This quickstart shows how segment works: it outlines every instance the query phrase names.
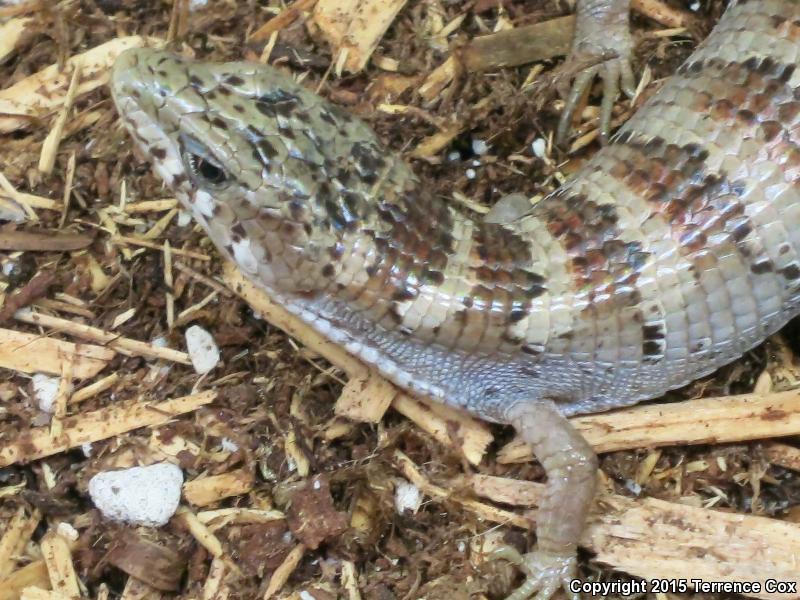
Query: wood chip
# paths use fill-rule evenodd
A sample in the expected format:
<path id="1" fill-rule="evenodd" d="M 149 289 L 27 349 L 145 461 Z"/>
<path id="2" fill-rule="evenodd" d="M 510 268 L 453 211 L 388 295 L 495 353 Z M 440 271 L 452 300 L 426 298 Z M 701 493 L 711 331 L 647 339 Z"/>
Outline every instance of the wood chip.
<path id="1" fill-rule="evenodd" d="M 59 230 L 62 230 L 65 226 L 73 190 L 73 185 L 76 166 L 76 151 L 72 150 L 70 153 L 67 163 L 66 174 L 63 193 L 62 196 L 62 207 L 61 218 L 59 224 Z"/>
<path id="2" fill-rule="evenodd" d="M 248 508 L 225 508 L 221 509 L 198 512 L 196 516 L 201 523 L 208 526 L 209 530 L 214 531 L 229 524 L 268 523 L 273 521 L 286 519 L 284 513 L 274 510 L 268 510 Z"/>
<path id="3" fill-rule="evenodd" d="M 713 443 L 725 443 L 769 438 L 800 434 L 800 389 L 766 395 L 746 394 L 684 401 L 666 404 L 641 405 L 612 412 L 571 418 L 571 422 L 599 453 L 638 448 Z M 502 463 L 523 462 L 533 457 L 530 449 L 519 440 L 514 440 L 498 452 L 498 461 Z"/>
<path id="4" fill-rule="evenodd" d="M 89 320 L 97 318 L 96 314 L 87 308 L 59 300 L 47 298 L 40 298 L 33 303 L 33 306 L 45 309 L 49 311 L 64 312 L 83 317 Z"/>
<path id="5" fill-rule="evenodd" d="M 56 454 L 81 445 L 105 439 L 143 427 L 150 427 L 166 423 L 176 416 L 193 411 L 213 401 L 217 396 L 216 391 L 208 391 L 161 402 L 139 402 L 126 406 L 115 406 L 64 418 L 62 435 L 55 439 L 51 436 L 48 427 L 33 428 L 20 434 L 16 439 L 7 441 L 0 449 L 0 468 L 23 461 L 27 462 Z"/>
<path id="6" fill-rule="evenodd" d="M 115 386 L 119 380 L 119 374 L 115 372 L 76 391 L 72 395 L 69 399 L 70 404 L 76 404 L 94 397 Z"/>
<path id="7" fill-rule="evenodd" d="M 62 420 L 66 416 L 68 399 L 71 395 L 74 372 L 74 355 L 68 355 L 62 362 L 62 372 L 61 370 L 56 396 L 53 405 L 53 414 L 50 426 L 51 426 L 50 434 L 52 438 L 56 439 L 60 438 L 62 431 Z"/>
<path id="8" fill-rule="evenodd" d="M 174 349 L 161 347 L 154 344 L 126 338 L 98 328 L 64 319 L 26 310 L 20 310 L 15 313 L 15 319 L 27 323 L 55 329 L 77 337 L 101 343 L 123 354 L 130 356 L 142 356 L 147 358 L 162 359 L 183 364 L 191 364 L 188 354 Z"/>
<path id="9" fill-rule="evenodd" d="M 417 466 L 403 453 L 399 451 L 394 451 L 394 459 L 398 468 L 408 480 L 424 493 L 439 500 L 452 500 L 483 519 L 493 522 L 502 523 L 509 523 L 525 529 L 531 527 L 531 520 L 527 517 L 508 510 L 498 508 L 489 504 L 470 498 L 459 497 L 453 494 L 452 490 L 459 487 L 454 485 L 451 490 L 445 486 L 439 486 L 432 483 L 423 475 Z"/>
<path id="10" fill-rule="evenodd" d="M 0 171 L 0 200 L 6 201 L 10 201 L 24 208 L 31 217 L 32 208 L 40 208 L 54 210 L 61 210 L 61 206 L 60 202 L 47 198 L 30 194 L 19 192 Z M 35 213 L 33 213 L 31 220 L 37 220 Z"/>
<path id="11" fill-rule="evenodd" d="M 341 582 L 347 594 L 347 600 L 361 600 L 361 595 L 358 586 L 358 577 L 356 568 L 354 562 L 345 559 L 341 564 Z"/>
<path id="12" fill-rule="evenodd" d="M 107 555 L 108 562 L 129 575 L 138 579 L 153 588 L 164 591 L 176 591 L 180 589 L 181 579 L 186 568 L 187 560 L 177 552 L 162 545 L 143 538 L 136 531 L 126 530 L 114 543 L 113 547 Z"/>
<path id="13" fill-rule="evenodd" d="M 382 419 L 398 392 L 397 388 L 385 379 L 375 373 L 371 372 L 364 377 L 353 377 L 348 380 L 337 400 L 334 411 L 336 415 L 357 421 L 376 423 Z"/>
<path id="14" fill-rule="evenodd" d="M 135 316 L 136 312 L 136 308 L 132 307 L 117 315 L 110 324 L 109 328 L 113 330 L 118 328 Z"/>
<path id="15" fill-rule="evenodd" d="M 14 17 L 40 11 L 45 8 L 43 0 L 29 0 L 13 4 L 8 4 L 0 5 L 0 18 Z"/>
<path id="16" fill-rule="evenodd" d="M 691 28 L 694 20 L 693 16 L 687 12 L 678 10 L 659 0 L 631 0 L 631 8 L 641 14 L 650 18 L 664 26 L 674 28 Z"/>
<path id="17" fill-rule="evenodd" d="M 167 326 L 170 331 L 174 329 L 175 323 L 175 297 L 173 292 L 174 288 L 173 267 L 173 263 L 171 250 L 171 246 L 168 240 L 164 240 L 163 245 L 164 273 L 164 284 L 167 291 L 165 295 L 166 305 L 166 316 Z M 167 214 L 172 215 L 177 214 L 177 210 L 175 208 Z"/>
<path id="18" fill-rule="evenodd" d="M 94 235 L 89 233 L 62 233 L 54 230 L 42 233 L 23 231 L 0 231 L 0 250 L 21 251 L 54 251 L 58 252 L 79 250 L 87 248 L 94 239 Z"/>
<path id="19" fill-rule="evenodd" d="M 174 262 L 174 267 L 179 271 L 188 275 L 204 284 L 225 297 L 229 298 L 233 297 L 233 293 L 221 283 L 183 263 L 179 262 Z"/>
<path id="20" fill-rule="evenodd" d="M 219 558 L 223 556 L 223 550 L 222 545 L 218 538 L 202 523 L 192 511 L 185 507 L 180 507 L 177 512 L 175 518 L 182 521 L 196 541 L 214 557 Z"/>
<path id="21" fill-rule="evenodd" d="M 307 477 L 311 469 L 310 462 L 304 451 L 304 448 L 297 442 L 297 435 L 294 428 L 290 428 L 286 433 L 284 437 L 284 451 L 288 460 L 291 462 L 299 477 L 303 478 Z"/>
<path id="22" fill-rule="evenodd" d="M 4 210 L 8 210 L 11 214 L 15 214 L 17 208 L 22 209 L 29 220 L 35 222 L 39 220 L 37 215 L 29 203 L 25 199 L 8 180 L 4 174 L 0 171 L 0 189 L 10 200 L 10 202 L 4 199 L 2 202 Z"/>
<path id="23" fill-rule="evenodd" d="M 398 13 L 405 5 L 408 0 L 318 0 L 314 8 L 312 19 L 314 24 L 331 47 L 333 56 L 347 55 L 342 67 L 347 71 L 352 73 L 362 70 Z"/>
<path id="24" fill-rule="evenodd" d="M 63 134 L 65 125 L 73 104 L 81 70 L 80 60 L 76 60 L 71 63 L 72 73 L 69 86 L 58 115 L 54 123 L 44 141 L 41 148 L 38 170 L 44 174 L 50 174 L 54 166 L 57 153 Z M 70 189 L 71 186 L 65 185 L 65 192 Z"/>
<path id="25" fill-rule="evenodd" d="M 270 600 L 276 593 L 280 591 L 299 564 L 305 552 L 305 547 L 301 544 L 297 544 L 292 550 L 272 575 L 264 594 L 261 600 Z"/>
<path id="26" fill-rule="evenodd" d="M 800 449 L 786 444 L 774 442 L 766 445 L 763 450 L 765 458 L 773 464 L 796 471 L 800 471 Z"/>
<path id="27" fill-rule="evenodd" d="M 56 376 L 62 372 L 64 359 L 71 357 L 73 361 L 73 376 L 77 379 L 86 379 L 96 376 L 116 355 L 113 349 L 89 344 L 77 344 L 53 338 L 6 329 L 0 329 L 0 367 L 24 373 L 44 373 Z"/>
<path id="28" fill-rule="evenodd" d="M 40 588 L 46 590 L 50 588 L 50 581 L 47 567 L 43 560 L 38 560 L 27 565 L 15 571 L 6 577 L 0 579 L 0 600 L 20 600 L 23 590 L 30 587 Z"/>
<path id="29" fill-rule="evenodd" d="M 155 212 L 164 212 L 178 207 L 178 200 L 174 199 L 151 200 L 125 204 L 124 211 L 129 214 L 133 214 Z"/>
<path id="30" fill-rule="evenodd" d="M 45 534 L 40 544 L 43 558 L 47 567 L 52 589 L 68 597 L 81 597 L 81 592 L 76 573 L 73 565 L 69 542 L 53 530 Z"/>
<path id="31" fill-rule="evenodd" d="M 121 245 L 128 244 L 163 251 L 163 247 L 159 244 L 145 239 L 116 235 L 109 240 L 113 243 Z M 210 256 L 199 253 L 172 247 L 171 251 L 173 255 L 205 261 L 210 261 Z"/>
<path id="32" fill-rule="evenodd" d="M 476 465 L 480 463 L 488 445 L 492 442 L 493 438 L 486 424 L 468 413 L 431 400 L 414 398 L 405 393 L 398 393 L 392 403 L 393 407 L 445 446 L 456 446 L 471 464 Z"/>
<path id="33" fill-rule="evenodd" d="M 163 597 L 160 592 L 135 577 L 129 577 L 123 590 L 120 600 L 159 600 Z"/>
<path id="34" fill-rule="evenodd" d="M 178 213 L 179 212 L 178 208 L 173 208 L 164 215 L 147 231 L 142 235 L 142 239 L 147 240 L 154 240 L 160 238 L 169 226 L 171 222 Z"/>
<path id="35" fill-rule="evenodd" d="M 8 20 L 4 23 L 0 24 L 0 61 L 4 60 L 7 56 L 13 52 L 17 43 L 27 27 L 34 20 L 27 17 L 19 17 Z"/>
<path id="36" fill-rule="evenodd" d="M 218 558 L 213 558 L 206 579 L 204 582 L 201 600 L 224 600 L 228 595 L 227 585 L 223 582 L 228 571 L 225 562 Z"/>
<path id="37" fill-rule="evenodd" d="M 455 123 L 443 127 L 437 132 L 423 139 L 410 154 L 410 158 L 428 159 L 437 155 L 440 151 L 451 143 L 462 131 L 466 127 L 466 123 Z"/>
<path id="38" fill-rule="evenodd" d="M 242 495 L 249 493 L 253 488 L 254 480 L 252 472 L 248 469 L 240 469 L 225 473 L 196 479 L 186 482 L 183 486 L 183 497 L 188 503 L 199 507 L 211 505 L 227 497 Z"/>
<path id="39" fill-rule="evenodd" d="M 637 500 L 615 495 L 599 497 L 589 524 L 581 539 L 581 545 L 597 554 L 594 559 L 617 570 L 648 579 L 700 579 L 707 582 L 714 581 L 743 582 L 773 580 L 800 583 L 800 525 L 767 518 L 724 512 L 650 498 Z M 520 506 L 536 506 L 543 493 L 545 485 L 531 482 L 477 475 L 470 478 L 473 490 L 479 495 L 497 502 Z M 759 593 L 752 596 L 759 598 L 797 598 L 796 594 Z"/>
<path id="40" fill-rule="evenodd" d="M 313 7 L 317 0 L 297 0 L 291 4 L 277 16 L 271 19 L 255 31 L 248 39 L 249 42 L 261 42 L 271 37 L 275 33 L 286 27 L 302 16 L 305 11 L 309 11 Z"/>
<path id="41" fill-rule="evenodd" d="M 7 296 L 4 303 L 0 308 L 0 323 L 3 323 L 14 315 L 12 314 L 19 309 L 27 306 L 48 293 L 49 288 L 56 280 L 55 272 L 48 270 L 39 272 L 35 275 L 26 283 L 15 291 L 12 295 Z"/>
<path id="42" fill-rule="evenodd" d="M 16 568 L 16 562 L 17 558 L 24 555 L 25 549 L 41 519 L 41 514 L 37 509 L 28 514 L 21 505 L 6 528 L 0 541 L 0 578 L 9 576 Z"/>
<path id="43" fill-rule="evenodd" d="M 512 67 L 548 59 L 566 54 L 570 50 L 575 20 L 574 14 L 534 24 L 473 38 L 459 51 L 458 56 L 464 68 L 469 71 L 483 71 L 507 67 Z"/>
<path id="44" fill-rule="evenodd" d="M 28 587 L 23 590 L 19 597 L 19 600 L 74 600 L 73 598 L 65 594 L 55 591 L 47 590 L 37 587 Z"/>
<path id="45" fill-rule="evenodd" d="M 64 131 L 64 138 L 69 137 L 97 123 L 103 116 L 107 115 L 107 112 L 99 110 L 86 110 L 77 114 L 67 122 Z"/>
<path id="46" fill-rule="evenodd" d="M 460 68 L 460 63 L 452 55 L 448 59 L 431 72 L 419 88 L 418 92 L 424 101 L 429 102 L 436 98 L 459 74 Z"/>
<path id="47" fill-rule="evenodd" d="M 25 126 L 34 118 L 42 118 L 62 105 L 75 64 L 79 62 L 82 66 L 82 74 L 75 93 L 78 97 L 107 83 L 110 69 L 119 54 L 126 49 L 143 46 L 146 42 L 152 45 L 157 45 L 159 40 L 147 40 L 141 36 L 130 36 L 117 38 L 93 48 L 68 60 L 64 70 L 60 70 L 56 63 L 22 80 L 8 88 L 0 91 L 0 133 L 8 133 Z"/>

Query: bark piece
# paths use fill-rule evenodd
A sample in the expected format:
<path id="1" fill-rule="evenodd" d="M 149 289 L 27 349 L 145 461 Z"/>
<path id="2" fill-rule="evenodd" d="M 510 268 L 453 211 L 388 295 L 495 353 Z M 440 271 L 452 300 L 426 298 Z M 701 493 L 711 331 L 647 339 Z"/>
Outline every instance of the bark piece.
<path id="1" fill-rule="evenodd" d="M 115 566 L 129 575 L 138 579 L 156 589 L 164 591 L 177 591 L 180 587 L 181 579 L 187 564 L 187 559 L 177 552 L 171 549 L 143 538 L 132 531 L 126 531 L 120 538 L 108 555 L 108 561 Z"/>

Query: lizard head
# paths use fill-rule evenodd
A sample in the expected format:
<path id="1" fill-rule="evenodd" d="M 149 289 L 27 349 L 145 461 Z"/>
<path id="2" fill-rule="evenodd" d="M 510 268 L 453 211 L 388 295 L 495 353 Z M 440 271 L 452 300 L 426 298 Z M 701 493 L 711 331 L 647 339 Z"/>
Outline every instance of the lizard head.
<path id="1" fill-rule="evenodd" d="M 258 63 L 199 63 L 164 51 L 136 48 L 119 55 L 110 78 L 112 94 L 122 121 L 159 176 L 208 233 L 214 243 L 252 277 L 272 290 L 308 293 L 322 291 L 340 278 L 345 260 L 351 253 L 370 251 L 359 247 L 360 231 L 375 212 L 375 192 L 397 189 L 397 181 L 407 185 L 409 176 L 402 162 L 383 151 L 369 128 L 359 120 L 317 96 L 280 71 Z"/>

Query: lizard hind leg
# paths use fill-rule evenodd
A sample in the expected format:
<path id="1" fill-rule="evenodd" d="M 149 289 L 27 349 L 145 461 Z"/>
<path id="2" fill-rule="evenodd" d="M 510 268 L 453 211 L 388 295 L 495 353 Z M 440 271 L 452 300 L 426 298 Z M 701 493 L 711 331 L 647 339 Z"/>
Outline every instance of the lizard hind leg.
<path id="1" fill-rule="evenodd" d="M 492 558 L 496 560 L 505 560 L 521 570 L 526 574 L 526 581 L 509 596 L 504 600 L 528 600 L 538 594 L 542 598 L 548 598 L 554 594 L 563 578 L 550 578 L 551 586 L 543 586 L 544 580 L 548 578 L 548 566 L 542 564 L 542 557 L 535 552 L 523 555 L 512 546 L 504 546 L 499 548 L 492 553 Z M 561 566 L 561 571 L 569 571 L 570 577 L 575 570 L 574 565 L 568 564 L 573 561 L 564 561 Z M 568 591 L 568 597 L 572 600 L 580 600 L 580 593 Z M 559 569 L 558 565 L 554 565 L 557 571 Z"/>
<path id="2" fill-rule="evenodd" d="M 592 449 L 579 432 L 574 429 L 552 401 L 538 401 L 516 405 L 509 410 L 508 419 L 524 440 L 532 446 L 536 456 L 546 471 L 548 481 L 537 515 L 537 549 L 523 556 L 521 567 L 528 579 L 506 600 L 527 600 L 535 595 L 540 600 L 548 600 L 561 586 L 572 600 L 577 600 L 578 594 L 570 590 L 570 584 L 577 574 L 577 544 L 583 530 L 596 487 L 597 459 Z"/>
<path id="3" fill-rule="evenodd" d="M 577 73 L 563 109 L 558 127 L 556 139 L 559 144 L 565 141 L 576 110 L 584 93 L 597 75 L 601 77 L 603 84 L 603 97 L 600 109 L 599 125 L 601 141 L 606 144 L 610 134 L 612 110 L 620 89 L 629 97 L 633 97 L 635 90 L 635 80 L 631 63 L 631 57 L 633 46 L 629 29 L 628 18 L 631 0 L 579 0 L 577 6 L 576 25 L 571 51 L 565 64 L 590 64 Z"/>
<path id="4" fill-rule="evenodd" d="M 577 566 L 575 556 L 567 557 L 550 555 L 537 551 L 523 555 L 520 567 L 526 575 L 526 581 L 509 596 L 504 600 L 529 600 L 535 597 L 539 600 L 550 599 L 561 586 L 570 600 L 580 600 L 580 594 L 571 590 L 569 586 L 571 581 L 575 579 Z"/>

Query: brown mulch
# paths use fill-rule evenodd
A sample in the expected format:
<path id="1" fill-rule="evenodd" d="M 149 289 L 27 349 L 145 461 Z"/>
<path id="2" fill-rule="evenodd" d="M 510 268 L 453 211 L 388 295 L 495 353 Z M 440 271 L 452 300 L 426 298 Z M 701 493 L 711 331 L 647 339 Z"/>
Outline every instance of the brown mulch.
<path id="1" fill-rule="evenodd" d="M 88 480 L 99 471 L 169 458 L 181 466 L 187 480 L 246 472 L 245 491 L 197 510 L 248 509 L 284 511 L 285 520 L 219 519 L 205 524 L 221 544 L 228 598 L 257 599 L 300 542 L 305 546 L 280 593 L 304 590 L 316 600 L 348 596 L 338 561 L 352 563 L 362 598 L 380 600 L 502 598 L 521 578 L 504 562 L 476 564 L 469 556 L 472 540 L 493 527 L 454 503 L 427 500 L 414 515 L 395 511 L 393 451 L 400 449 L 433 478 L 450 479 L 465 471 L 542 481 L 538 464 L 499 465 L 490 453 L 477 469 L 390 410 L 379 425 L 353 423 L 338 437 L 325 436 L 334 421 L 333 406 L 341 390 L 341 375 L 260 318 L 237 296 L 221 293 L 181 318 L 181 312 L 202 302 L 216 290 L 193 272 L 218 280 L 222 261 L 198 227 L 173 217 L 147 248 L 110 242 L 113 236 L 139 237 L 170 211 L 134 212 L 119 211 L 123 186 L 128 204 L 170 196 L 133 150 L 104 87 L 75 99 L 75 112 L 99 111 L 96 122 L 62 139 L 52 174 L 43 176 L 36 168 L 50 119 L 0 136 L 0 170 L 17 189 L 45 198 L 62 199 L 70 155 L 76 156 L 72 195 L 63 228 L 61 211 L 36 210 L 40 222 L 0 225 L 0 282 L 6 291 L 0 326 L 35 334 L 42 330 L 10 317 L 17 308 L 35 303 L 52 314 L 136 340 L 164 339 L 170 348 L 185 348 L 183 331 L 194 323 L 212 332 L 222 351 L 222 361 L 199 385 L 220 392 L 215 401 L 158 427 L 140 429 L 42 459 L 0 468 L 0 524 L 9 524 L 20 509 L 43 517 L 17 561 L 18 567 L 38 560 L 37 545 L 48 528 L 67 521 L 80 533 L 72 551 L 75 573 L 94 599 L 105 584 L 114 598 L 123 593 L 129 575 L 148 581 L 135 556 L 157 556 L 152 583 L 165 597 L 198 598 L 215 564 L 213 547 L 202 544 L 189 519 L 175 518 L 161 530 L 136 530 L 104 520 L 88 498 Z M 413 161 L 416 170 L 445 198 L 460 196 L 487 207 L 511 191 L 544 196 L 598 148 L 592 143 L 571 156 L 554 147 L 545 161 L 533 155 L 531 143 L 554 132 L 560 106 L 554 96 L 533 99 L 520 89 L 532 65 L 461 75 L 432 100 L 423 101 L 414 91 L 456 48 L 491 30 L 499 20 L 525 25 L 567 14 L 566 3 L 547 0 L 411 2 L 403 8 L 380 43 L 375 56 L 397 60 L 397 71 L 385 71 L 370 63 L 362 73 L 330 76 L 331 50 L 311 36 L 301 17 L 281 28 L 270 58 L 305 73 L 312 89 L 324 80 L 320 93 L 367 120 L 391 150 L 408 153 L 437 131 L 436 123 L 459 123 L 461 132 L 433 157 Z M 759 514 L 799 520 L 800 478 L 789 470 L 763 467 L 757 444 L 662 448 L 654 470 L 680 475 L 648 479 L 640 489 L 633 483 L 648 450 L 604 454 L 601 466 L 616 494 L 692 499 L 736 512 Z M 166 37 L 174 17 L 170 4 L 138 0 L 35 2 L 19 9 L 0 8 L 0 17 L 17 13 L 34 19 L 12 53 L 0 62 L 0 80 L 4 89 L 45 67 L 125 34 Z M 214 2 L 188 13 L 176 30 L 177 42 L 207 60 L 257 59 L 268 40 L 247 43 L 247 34 L 279 13 L 277 1 Z M 118 376 L 111 386 L 66 409 L 76 415 L 143 398 L 159 401 L 193 394 L 199 378 L 190 365 L 117 353 L 102 374 L 78 384 L 78 389 L 111 372 Z M 797 346 L 795 324 L 713 376 L 668 396 L 676 399 L 750 392 L 763 369 L 791 368 Z M 0 368 L 0 447 L 48 419 L 33 403 L 30 375 Z M 689 38 L 648 36 L 659 25 L 635 15 L 638 68 L 648 64 L 654 82 L 669 75 L 695 45 Z M 172 258 L 190 268 L 174 270 L 170 286 L 164 280 L 163 242 L 191 254 Z M 502 526 L 502 538 L 522 550 L 534 536 L 513 526 Z M 584 578 L 610 578 L 612 573 L 582 554 L 581 573 Z M 720 2 L 709 0 L 694 13 L 707 28 L 721 12 Z M 436 22 L 449 23 L 463 14 L 464 22 L 445 41 L 432 39 Z M 399 115 L 379 110 L 381 103 L 416 107 Z M 510 429 L 495 427 L 498 445 L 511 439 Z M 165 313 L 173 301 L 176 326 L 169 330 Z M 40 234 L 57 232 L 67 237 L 44 241 Z M 545 77 L 560 61 L 542 62 Z M 474 154 L 481 141 L 490 146 L 487 155 Z M 115 320 L 129 310 L 134 315 L 116 326 Z M 690 13 L 689 1 L 671 4 Z M 595 126 L 589 116 L 583 132 Z"/>

